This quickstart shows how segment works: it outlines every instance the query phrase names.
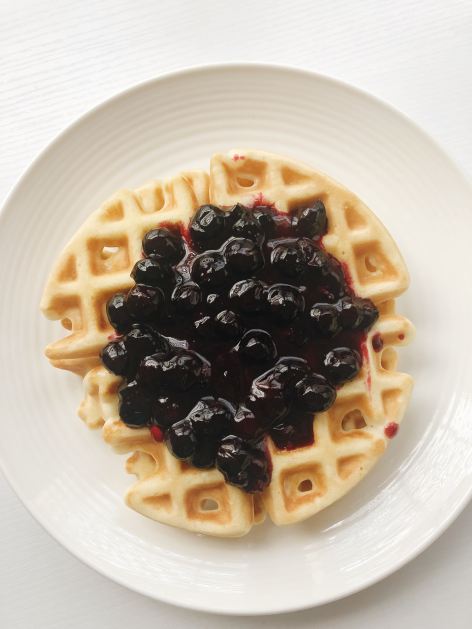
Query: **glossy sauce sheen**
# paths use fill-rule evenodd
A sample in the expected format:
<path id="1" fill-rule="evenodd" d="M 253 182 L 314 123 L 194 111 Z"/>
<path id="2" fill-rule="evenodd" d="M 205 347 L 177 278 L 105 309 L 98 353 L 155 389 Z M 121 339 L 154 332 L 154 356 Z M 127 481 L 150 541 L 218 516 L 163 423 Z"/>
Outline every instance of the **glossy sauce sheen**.
<path id="1" fill-rule="evenodd" d="M 312 305 L 319 302 L 333 302 L 337 300 L 318 282 L 307 277 L 302 279 L 281 277 L 270 263 L 270 256 L 274 243 L 283 238 L 296 238 L 293 228 L 292 214 L 284 214 L 271 207 L 270 212 L 276 219 L 276 233 L 262 244 L 264 263 L 263 268 L 249 275 L 268 284 L 287 283 L 300 288 L 305 300 L 305 312 L 290 325 L 281 325 L 272 320 L 268 312 L 253 314 L 240 314 L 245 330 L 262 329 L 270 333 L 277 347 L 279 358 L 292 356 L 305 359 L 313 371 L 324 374 L 323 358 L 331 349 L 338 347 L 349 347 L 358 351 L 362 357 L 361 346 L 366 336 L 363 330 L 341 330 L 333 339 L 327 339 L 313 333 L 308 313 Z M 179 316 L 170 308 L 167 317 L 160 322 L 158 328 L 160 333 L 174 339 L 184 340 L 187 347 L 201 354 L 211 363 L 211 387 L 206 389 L 206 394 L 224 398 L 237 408 L 246 398 L 254 379 L 269 369 L 273 364 L 249 364 L 241 358 L 235 348 L 236 342 L 220 338 L 202 338 L 195 330 L 193 323 L 210 312 L 205 300 L 209 294 L 218 294 L 220 298 L 219 305 L 213 312 L 234 308 L 228 295 L 233 284 L 241 278 L 235 276 L 216 290 L 202 288 L 203 296 L 201 306 L 190 315 Z M 275 432 L 271 435 L 279 448 L 288 449 L 309 445 L 313 442 L 313 414 L 292 408 L 290 415 L 284 422 L 293 424 L 296 429 L 296 438 Z M 186 243 L 186 254 L 183 260 L 174 267 L 182 282 L 191 280 L 191 265 L 193 260 L 201 251 L 194 249 L 187 228 L 181 224 L 164 223 L 159 226 L 179 231 Z M 349 274 L 342 264 L 345 285 L 344 294 L 353 295 Z M 314 239 L 313 244 L 323 249 L 322 239 Z"/>

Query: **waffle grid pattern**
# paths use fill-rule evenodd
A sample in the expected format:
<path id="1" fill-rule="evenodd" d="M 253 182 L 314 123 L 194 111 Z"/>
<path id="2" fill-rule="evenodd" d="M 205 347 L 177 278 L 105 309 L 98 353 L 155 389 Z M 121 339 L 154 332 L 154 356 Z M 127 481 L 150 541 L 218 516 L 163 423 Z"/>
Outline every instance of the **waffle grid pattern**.
<path id="1" fill-rule="evenodd" d="M 412 387 L 411 376 L 397 372 L 396 345 L 407 344 L 413 333 L 413 327 L 405 318 L 395 313 L 395 298 L 408 287 L 408 275 L 398 249 L 381 223 L 357 197 L 327 177 L 295 162 L 258 151 L 232 151 L 212 157 L 209 180 L 205 173 L 193 173 L 174 178 L 165 184 L 154 183 L 133 193 L 128 191 L 120 192 L 87 221 L 65 250 L 48 284 L 42 306 L 47 317 L 72 320 L 72 335 L 48 347 L 46 353 L 53 364 L 84 375 L 85 397 L 79 410 L 80 415 L 92 428 L 104 424 L 103 437 L 119 452 L 131 452 L 126 469 L 137 476 L 137 481 L 127 492 L 126 501 L 135 510 L 161 522 L 211 535 L 242 536 L 267 513 L 275 524 L 286 524 L 307 518 L 341 497 L 369 471 L 386 447 L 385 423 L 401 421 Z M 371 298 L 379 308 L 380 318 L 369 334 L 364 347 L 364 366 L 357 378 L 340 389 L 335 405 L 315 418 L 315 444 L 288 452 L 279 450 L 269 441 L 273 470 L 271 484 L 260 497 L 254 498 L 224 483 L 222 475 L 216 470 L 196 470 L 176 460 L 163 445 L 155 442 L 147 429 L 131 430 L 118 419 L 117 396 L 120 380 L 98 365 L 97 351 L 105 344 L 111 328 L 105 327 L 96 295 L 106 296 L 130 286 L 129 271 L 141 254 L 141 239 L 144 232 L 167 220 L 187 221 L 198 206 L 209 200 L 219 206 L 231 206 L 238 201 L 250 205 L 272 201 L 282 212 L 321 198 L 327 208 L 329 231 L 323 241 L 326 249 L 347 266 L 356 294 Z M 372 338 L 376 333 L 382 336 L 383 348 L 379 353 L 372 350 Z M 119 246 L 111 258 L 99 259 L 103 247 Z M 69 304 L 73 299 L 81 301 L 79 319 Z"/>

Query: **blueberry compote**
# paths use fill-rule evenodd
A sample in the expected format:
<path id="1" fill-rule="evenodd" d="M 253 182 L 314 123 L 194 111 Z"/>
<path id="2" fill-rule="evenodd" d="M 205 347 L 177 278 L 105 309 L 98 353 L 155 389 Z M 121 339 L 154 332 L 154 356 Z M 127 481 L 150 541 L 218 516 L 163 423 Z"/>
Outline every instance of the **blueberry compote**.
<path id="1" fill-rule="evenodd" d="M 220 208 L 207 204 L 198 210 L 189 226 L 165 224 L 147 233 L 143 241 L 144 259 L 137 261 L 131 274 L 135 284 L 127 294 L 115 294 L 107 305 L 108 317 L 118 336 L 104 348 L 100 357 L 107 368 L 127 381 L 120 393 L 120 416 L 124 423 L 133 428 L 148 426 L 156 439 L 163 439 L 174 456 L 198 468 L 218 467 L 228 482 L 248 492 L 262 491 L 270 481 L 271 467 L 265 440 L 268 435 L 279 449 L 292 449 L 313 443 L 313 415 L 326 410 L 335 402 L 337 388 L 357 375 L 362 365 L 361 344 L 379 314 L 372 302 L 355 296 L 340 262 L 324 250 L 321 239 L 328 229 L 325 206 L 319 199 L 286 215 L 269 206 Z"/>

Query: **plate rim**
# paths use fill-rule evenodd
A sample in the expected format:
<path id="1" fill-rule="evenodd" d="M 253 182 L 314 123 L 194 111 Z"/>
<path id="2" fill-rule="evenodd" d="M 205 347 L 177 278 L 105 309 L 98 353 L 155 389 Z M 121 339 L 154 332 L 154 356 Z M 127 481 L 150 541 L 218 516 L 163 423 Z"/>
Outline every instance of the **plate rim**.
<path id="1" fill-rule="evenodd" d="M 308 80 L 315 80 L 329 83 L 367 99 L 398 117 L 414 131 L 418 133 L 438 151 L 456 171 L 472 194 L 472 177 L 449 154 L 438 141 L 405 113 L 385 100 L 356 85 L 333 76 L 293 65 L 258 62 L 235 62 L 200 64 L 185 66 L 172 71 L 164 72 L 114 93 L 109 97 L 93 106 L 59 131 L 36 155 L 7 193 L 0 208 L 0 226 L 4 218 L 8 207 L 29 175 L 48 154 L 55 149 L 64 137 L 73 132 L 98 112 L 107 108 L 115 102 L 156 84 L 172 79 L 184 78 L 188 75 L 202 74 L 215 71 L 252 70 L 269 70 L 282 73 L 296 73 Z M 414 550 L 364 580 L 359 584 L 347 587 L 341 592 L 328 596 L 322 601 L 309 601 L 305 604 L 281 605 L 246 611 L 235 606 L 213 607 L 193 601 L 189 602 L 165 594 L 161 595 L 135 584 L 129 584 L 118 575 L 114 574 L 111 565 L 109 570 L 91 557 L 82 557 L 62 533 L 54 530 L 44 520 L 40 510 L 34 506 L 33 501 L 21 495 L 14 478 L 9 474 L 0 453 L 0 468 L 9 485 L 23 505 L 45 531 L 74 557 L 103 576 L 125 588 L 155 600 L 186 609 L 209 613 L 236 616 L 260 616 L 293 612 L 309 609 L 328 604 L 355 594 L 383 580 L 396 572 L 415 559 L 441 536 L 465 509 L 472 497 L 472 486 L 465 492 L 461 499 L 434 530 L 428 534 L 415 546 Z"/>

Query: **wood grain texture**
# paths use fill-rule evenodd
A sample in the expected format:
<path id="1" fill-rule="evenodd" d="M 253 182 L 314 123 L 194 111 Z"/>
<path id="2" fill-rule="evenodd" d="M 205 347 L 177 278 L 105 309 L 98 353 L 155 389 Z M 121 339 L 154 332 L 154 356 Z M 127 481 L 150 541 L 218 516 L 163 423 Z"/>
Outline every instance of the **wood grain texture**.
<path id="1" fill-rule="evenodd" d="M 117 0 L 47 2 L 43 0 L 1 0 L 0 11 L 0 201 L 35 156 L 62 129 L 97 103 L 137 82 L 180 67 L 219 61 L 264 61 L 301 66 L 342 78 L 391 102 L 435 136 L 470 175 L 472 171 L 472 89 L 469 78 L 472 53 L 472 3 L 458 0 L 425 2 L 410 0 L 384 3 L 368 0 L 354 3 L 332 0 L 265 1 L 241 0 L 226 3 L 209 0 L 168 2 Z M 6 629 L 32 627 L 42 628 L 99 626 L 116 629 L 150 623 L 180 627 L 221 627 L 222 618 L 175 609 L 146 599 L 106 580 L 73 558 L 45 533 L 27 513 L 2 477 L 0 484 L 0 626 Z M 399 573 L 360 594 L 316 610 L 286 616 L 253 620 L 225 619 L 227 627 L 340 627 L 400 626 L 468 628 L 472 614 L 469 587 L 472 577 L 472 548 L 470 542 L 471 506 L 437 543 Z"/>

